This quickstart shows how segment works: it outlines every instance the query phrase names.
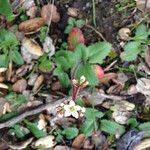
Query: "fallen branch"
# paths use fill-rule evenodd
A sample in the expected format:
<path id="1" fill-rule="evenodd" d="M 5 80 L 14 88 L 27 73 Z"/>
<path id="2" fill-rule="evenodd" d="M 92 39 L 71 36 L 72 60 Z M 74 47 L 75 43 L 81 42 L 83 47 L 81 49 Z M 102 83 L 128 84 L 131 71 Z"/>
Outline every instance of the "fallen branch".
<path id="1" fill-rule="evenodd" d="M 52 101 L 46 104 L 44 104 L 34 109 L 25 111 L 25 112 L 15 117 L 14 117 L 7 121 L 2 123 L 0 123 L 0 129 L 7 128 L 5 127 L 10 127 L 16 123 L 21 121 L 25 118 L 36 114 L 40 113 L 45 110 L 48 109 L 49 109 L 49 112 L 54 112 L 54 109 L 57 107 L 67 99 L 65 98 L 62 99 L 53 101 Z"/>

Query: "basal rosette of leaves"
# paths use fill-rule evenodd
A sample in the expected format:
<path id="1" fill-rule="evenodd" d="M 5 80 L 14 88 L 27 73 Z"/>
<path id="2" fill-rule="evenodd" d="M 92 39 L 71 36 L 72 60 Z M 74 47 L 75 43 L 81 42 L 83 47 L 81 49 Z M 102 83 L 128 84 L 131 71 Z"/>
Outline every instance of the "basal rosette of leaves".
<path id="1" fill-rule="evenodd" d="M 88 47 L 83 44 L 78 44 L 74 50 L 75 51 L 70 51 L 62 50 L 58 51 L 55 56 L 55 61 L 56 67 L 54 71 L 54 75 L 57 76 L 63 86 L 66 88 L 70 85 L 70 78 L 71 74 L 74 74 L 74 78 L 80 79 L 81 76 L 84 75 L 89 83 L 90 86 L 94 86 L 98 84 L 98 79 L 95 73 L 94 68 L 94 64 L 102 64 L 104 60 L 109 54 L 112 48 L 110 43 L 106 42 L 98 42 L 89 46 Z"/>
<path id="2" fill-rule="evenodd" d="M 145 24 L 141 24 L 136 28 L 135 35 L 135 36 L 130 39 L 124 46 L 124 48 L 123 46 L 124 52 L 121 53 L 121 59 L 124 61 L 133 61 L 137 59 L 138 55 L 142 55 L 143 52 L 144 54 L 147 49 L 148 37 L 149 33 L 147 28 Z"/>

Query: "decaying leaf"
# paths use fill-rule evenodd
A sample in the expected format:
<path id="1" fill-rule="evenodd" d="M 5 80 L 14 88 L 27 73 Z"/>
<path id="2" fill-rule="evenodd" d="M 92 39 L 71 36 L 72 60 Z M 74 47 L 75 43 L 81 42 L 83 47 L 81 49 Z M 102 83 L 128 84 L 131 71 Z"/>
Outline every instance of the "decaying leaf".
<path id="1" fill-rule="evenodd" d="M 27 81 L 25 79 L 21 79 L 19 80 L 13 84 L 13 91 L 16 92 L 22 93 L 26 88 L 27 86 Z"/>
<path id="2" fill-rule="evenodd" d="M 47 23 L 48 25 L 50 20 L 55 23 L 59 22 L 60 18 L 60 14 L 58 13 L 57 8 L 56 6 L 51 4 L 48 4 L 42 7 L 41 16 L 46 23 Z"/>
<path id="3" fill-rule="evenodd" d="M 40 87 L 44 80 L 44 76 L 42 75 L 40 75 L 36 80 L 33 88 L 33 92 L 34 92 Z"/>
<path id="4" fill-rule="evenodd" d="M 150 47 L 149 47 L 146 52 L 145 55 L 145 60 L 149 68 L 150 68 Z"/>
<path id="5" fill-rule="evenodd" d="M 135 146 L 134 150 L 144 150 L 150 147 L 150 139 L 146 139 L 142 141 L 136 146 Z"/>
<path id="6" fill-rule="evenodd" d="M 128 119 L 131 117 L 132 113 L 127 111 L 124 111 L 119 109 L 115 111 L 114 111 L 112 115 L 112 116 L 116 122 L 123 125 L 127 123 Z"/>
<path id="7" fill-rule="evenodd" d="M 130 37 L 130 35 L 131 32 L 129 28 L 121 28 L 118 33 L 118 34 L 120 38 L 121 39 L 125 41 L 129 39 L 128 38 Z"/>
<path id="8" fill-rule="evenodd" d="M 26 148 L 33 140 L 33 138 L 31 138 L 27 140 L 18 144 L 14 145 L 9 145 L 9 147 L 13 150 L 22 150 Z"/>
<path id="9" fill-rule="evenodd" d="M 31 18 L 35 18 L 38 10 L 38 7 L 37 6 L 33 6 L 26 12 L 27 16 L 29 16 Z"/>
<path id="10" fill-rule="evenodd" d="M 22 42 L 21 51 L 23 58 L 27 63 L 31 63 L 32 59 L 37 59 L 41 56 L 43 55 L 42 49 L 39 45 L 39 44 L 34 41 L 30 39 L 24 39 Z"/>
<path id="11" fill-rule="evenodd" d="M 7 68 L 1 67 L 0 69 L 0 73 L 7 71 Z"/>
<path id="12" fill-rule="evenodd" d="M 49 58 L 55 54 L 55 45 L 54 47 L 53 42 L 51 38 L 50 37 L 46 37 L 43 44 L 43 51 L 47 53 L 48 53 Z"/>
<path id="13" fill-rule="evenodd" d="M 73 140 L 72 147 L 79 149 L 82 148 L 83 145 L 86 138 L 87 137 L 83 134 L 80 134 Z"/>
<path id="14" fill-rule="evenodd" d="M 150 0 L 136 0 L 136 5 L 139 10 L 143 12 L 150 12 Z"/>
<path id="15" fill-rule="evenodd" d="M 139 132 L 136 130 L 131 130 L 129 131 L 118 140 L 117 145 L 117 150 L 128 150 L 126 149 L 130 150 L 133 150 L 138 143 L 140 142 L 143 137 L 143 132 Z"/>
<path id="16" fill-rule="evenodd" d="M 28 81 L 28 85 L 33 86 L 35 83 L 38 76 L 38 74 L 32 74 L 29 79 Z"/>
<path id="17" fill-rule="evenodd" d="M 78 9 L 77 8 L 69 7 L 68 10 L 67 14 L 70 16 L 75 17 L 79 16 L 78 15 Z"/>
<path id="18" fill-rule="evenodd" d="M 43 137 L 39 139 L 34 143 L 34 147 L 37 148 L 43 148 L 41 149 L 51 148 L 55 146 L 56 142 L 54 140 L 55 137 L 51 135 L 50 135 Z"/>
<path id="19" fill-rule="evenodd" d="M 26 33 L 29 33 L 27 34 L 32 33 L 38 31 L 39 31 L 39 30 L 45 23 L 44 19 L 39 17 L 38 18 L 34 18 L 23 22 L 19 24 L 19 31 Z"/>
<path id="20" fill-rule="evenodd" d="M 137 80 L 137 84 L 136 87 L 137 91 L 147 96 L 150 96 L 150 80 L 145 78 L 141 78 Z"/>
<path id="21" fill-rule="evenodd" d="M 6 84 L 2 83 L 0 83 L 0 88 L 3 89 L 8 89 L 8 86 Z"/>

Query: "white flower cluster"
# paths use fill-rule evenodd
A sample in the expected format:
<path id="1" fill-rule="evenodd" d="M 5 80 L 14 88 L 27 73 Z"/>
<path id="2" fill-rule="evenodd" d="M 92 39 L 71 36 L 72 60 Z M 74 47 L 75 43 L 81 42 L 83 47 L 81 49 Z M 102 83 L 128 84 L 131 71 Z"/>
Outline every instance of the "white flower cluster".
<path id="1" fill-rule="evenodd" d="M 82 117 L 83 117 L 86 110 L 85 108 L 75 104 L 75 103 L 72 99 L 71 101 L 70 99 L 69 104 L 65 104 L 63 103 L 60 105 L 61 109 L 58 113 L 58 116 L 61 117 L 67 117 L 72 116 L 77 119 L 77 118 Z"/>

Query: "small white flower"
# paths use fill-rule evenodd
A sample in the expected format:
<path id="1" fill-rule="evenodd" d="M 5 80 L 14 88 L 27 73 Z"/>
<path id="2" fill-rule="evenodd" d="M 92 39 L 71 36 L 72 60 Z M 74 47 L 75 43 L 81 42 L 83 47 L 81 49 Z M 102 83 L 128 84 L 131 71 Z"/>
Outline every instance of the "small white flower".
<path id="1" fill-rule="evenodd" d="M 69 103 L 69 105 L 65 105 L 64 108 L 65 111 L 64 116 L 67 117 L 72 116 L 76 118 L 80 117 L 79 116 L 79 111 L 83 110 L 82 109 L 79 105 L 75 105 L 75 103 L 72 99 Z"/>

